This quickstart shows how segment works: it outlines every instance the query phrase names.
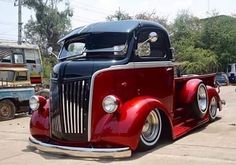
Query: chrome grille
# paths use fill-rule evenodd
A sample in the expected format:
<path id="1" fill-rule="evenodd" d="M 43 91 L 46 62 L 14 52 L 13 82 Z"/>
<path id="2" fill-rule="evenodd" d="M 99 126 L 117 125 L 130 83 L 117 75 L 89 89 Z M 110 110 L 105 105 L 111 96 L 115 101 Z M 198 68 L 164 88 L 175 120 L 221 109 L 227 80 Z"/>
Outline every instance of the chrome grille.
<path id="1" fill-rule="evenodd" d="M 88 91 L 87 89 L 88 83 L 86 80 L 84 80 L 73 82 L 69 82 L 62 84 L 61 88 L 62 108 L 61 106 L 62 112 L 63 123 L 62 124 L 64 129 L 64 133 L 78 133 L 83 134 L 84 130 L 84 122 L 85 124 L 84 117 L 84 110 L 87 109 L 88 103 Z"/>
<path id="2" fill-rule="evenodd" d="M 51 106 L 52 112 L 51 116 L 52 128 L 52 135 L 60 139 L 73 140 L 87 140 L 88 118 L 89 91 L 90 78 L 79 78 L 75 79 L 70 79 L 62 80 L 62 82 L 57 84 L 53 83 L 52 84 L 54 87 L 54 93 L 52 97 L 52 108 Z M 57 88 L 54 86 L 59 86 Z"/>

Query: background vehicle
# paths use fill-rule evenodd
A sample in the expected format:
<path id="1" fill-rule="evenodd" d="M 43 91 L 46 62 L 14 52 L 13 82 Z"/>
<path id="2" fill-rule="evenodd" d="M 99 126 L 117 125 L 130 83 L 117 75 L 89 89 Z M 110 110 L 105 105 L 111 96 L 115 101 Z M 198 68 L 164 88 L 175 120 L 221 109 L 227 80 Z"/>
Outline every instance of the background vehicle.
<path id="1" fill-rule="evenodd" d="M 227 74 L 223 72 L 220 72 L 216 73 L 216 80 L 219 85 L 229 85 L 229 80 Z"/>
<path id="2" fill-rule="evenodd" d="M 38 46 L 26 43 L 22 43 L 21 45 L 18 45 L 17 42 L 2 40 L 0 40 L 0 67 L 27 67 L 29 71 L 30 75 L 30 80 L 32 84 L 41 84 L 42 82 L 42 75 L 43 71 L 42 64 L 41 55 Z"/>
<path id="3" fill-rule="evenodd" d="M 79 28 L 70 33 L 59 41 L 63 44 L 58 58 L 59 62 L 53 69 L 50 90 L 50 99 L 46 100 L 43 96 L 33 96 L 30 100 L 30 106 L 33 111 L 30 126 L 31 135 L 30 140 L 31 145 L 43 151 L 55 153 L 67 154 L 76 156 L 101 157 L 107 156 L 112 157 L 127 157 L 131 155 L 131 151 L 138 150 L 144 151 L 153 148 L 158 144 L 160 137 L 168 134 L 174 139 L 207 122 L 215 120 L 218 112 L 222 107 L 222 102 L 214 86 L 215 74 L 176 77 L 172 50 L 168 33 L 161 25 L 151 22 L 135 20 L 98 23 Z"/>
<path id="4" fill-rule="evenodd" d="M 236 63 L 231 63 L 233 64 L 228 64 L 227 73 L 229 80 L 231 83 L 235 83 L 236 81 Z"/>
<path id="5" fill-rule="evenodd" d="M 24 112 L 28 112 L 29 108 L 29 100 L 32 95 L 34 95 L 34 89 L 31 85 L 28 72 L 28 69 L 27 69 L 23 67 L 12 68 L 0 67 L 0 120 L 6 120 L 14 118 L 16 112 L 17 113 Z"/>

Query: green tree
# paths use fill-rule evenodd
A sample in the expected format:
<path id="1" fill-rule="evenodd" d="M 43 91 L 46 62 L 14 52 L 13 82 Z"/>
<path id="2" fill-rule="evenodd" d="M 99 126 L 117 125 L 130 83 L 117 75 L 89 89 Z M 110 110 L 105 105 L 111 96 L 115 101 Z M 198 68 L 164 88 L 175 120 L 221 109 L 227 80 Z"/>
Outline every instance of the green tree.
<path id="1" fill-rule="evenodd" d="M 50 46 L 52 46 L 55 51 L 59 51 L 59 45 L 58 47 L 57 42 L 69 29 L 70 31 L 71 25 L 70 18 L 73 14 L 71 9 L 70 8 L 68 3 L 63 4 L 65 8 L 63 11 L 59 11 L 58 7 L 59 3 L 63 3 L 63 0 L 25 0 L 23 4 L 30 9 L 34 10 L 35 12 L 35 20 L 32 15 L 31 18 L 25 26 L 24 28 L 24 32 L 26 37 L 29 41 L 37 44 L 42 48 L 46 48 Z"/>
<path id="2" fill-rule="evenodd" d="M 212 16 L 206 19 L 202 20 L 203 28 L 203 32 L 201 33 L 201 37 L 199 41 L 199 47 L 213 51 L 217 56 L 217 58 L 219 62 L 220 70 L 223 71 L 225 70 L 228 63 L 232 63 L 236 62 L 236 18 L 229 16 L 218 15 L 217 13 L 213 13 Z"/>
<path id="3" fill-rule="evenodd" d="M 139 19 L 153 21 L 159 23 L 165 27 L 166 28 L 168 28 L 167 18 L 166 17 L 162 17 L 158 16 L 155 10 L 151 12 L 142 12 L 137 14 L 132 18 L 135 19 Z"/>
<path id="4" fill-rule="evenodd" d="M 114 11 L 116 12 L 112 15 L 106 17 L 108 18 L 105 18 L 109 21 L 113 21 L 124 20 L 132 19 L 132 17 L 127 13 L 126 12 L 119 9 L 120 10 Z"/>
<path id="5" fill-rule="evenodd" d="M 202 31 L 201 20 L 200 20 L 192 15 L 188 12 L 188 11 L 184 10 L 179 13 L 178 13 L 177 17 L 174 22 L 171 26 L 171 33 L 172 33 L 171 37 L 174 48 L 175 46 L 176 52 L 176 59 L 177 61 L 182 63 L 182 67 L 184 75 L 185 74 L 190 74 L 188 73 L 195 74 L 201 74 L 205 73 L 214 72 L 216 71 L 218 67 L 218 63 L 216 54 L 214 52 L 207 49 L 198 47 L 199 43 L 199 41 Z"/>

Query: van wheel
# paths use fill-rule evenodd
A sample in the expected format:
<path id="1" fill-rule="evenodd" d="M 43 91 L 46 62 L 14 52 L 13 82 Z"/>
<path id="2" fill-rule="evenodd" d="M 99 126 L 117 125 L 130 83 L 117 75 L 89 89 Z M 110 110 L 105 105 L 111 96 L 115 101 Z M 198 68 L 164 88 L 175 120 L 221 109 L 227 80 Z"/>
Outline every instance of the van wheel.
<path id="1" fill-rule="evenodd" d="M 157 143 L 160 138 L 161 133 L 162 129 L 162 123 L 161 116 L 159 110 L 155 109 L 148 114 L 148 115 L 146 119 L 140 136 L 140 140 L 138 148 L 139 151 L 145 151 L 151 149 L 155 147 Z"/>
<path id="2" fill-rule="evenodd" d="M 217 116 L 217 112 L 218 108 L 217 102 L 215 97 L 212 97 L 211 102 L 210 100 L 209 113 L 209 117 L 210 121 L 214 121 L 215 120 Z"/>
<path id="3" fill-rule="evenodd" d="M 200 83 L 197 89 L 196 96 L 193 106 L 193 110 L 194 114 L 197 118 L 201 118 L 206 115 L 208 104 L 208 96 L 206 86 L 202 83 Z"/>
<path id="4" fill-rule="evenodd" d="M 16 108 L 14 104 L 11 100 L 7 99 L 5 100 L 0 101 L 0 120 L 8 120 L 14 118 L 15 114 Z"/>

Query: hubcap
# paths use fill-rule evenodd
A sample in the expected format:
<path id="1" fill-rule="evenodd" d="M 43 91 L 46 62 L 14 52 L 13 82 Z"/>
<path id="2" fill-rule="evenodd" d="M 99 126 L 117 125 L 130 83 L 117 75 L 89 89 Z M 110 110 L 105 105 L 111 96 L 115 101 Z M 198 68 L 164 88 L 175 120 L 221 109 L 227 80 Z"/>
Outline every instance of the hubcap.
<path id="1" fill-rule="evenodd" d="M 157 137 L 159 134 L 161 126 L 160 127 L 161 122 L 159 116 L 158 116 L 156 111 L 152 110 L 146 119 L 145 123 L 142 129 L 142 136 L 141 136 L 145 141 L 150 142 L 154 141 Z"/>
<path id="2" fill-rule="evenodd" d="M 215 98 L 214 96 L 211 100 L 210 108 L 210 112 L 209 112 L 212 119 L 214 119 L 216 117 L 217 111 L 217 103 Z"/>
<path id="3" fill-rule="evenodd" d="M 200 85 L 198 89 L 198 94 L 197 99 L 199 107 L 199 109 L 203 112 L 205 112 L 207 109 L 207 96 L 206 91 L 203 85 Z"/>

